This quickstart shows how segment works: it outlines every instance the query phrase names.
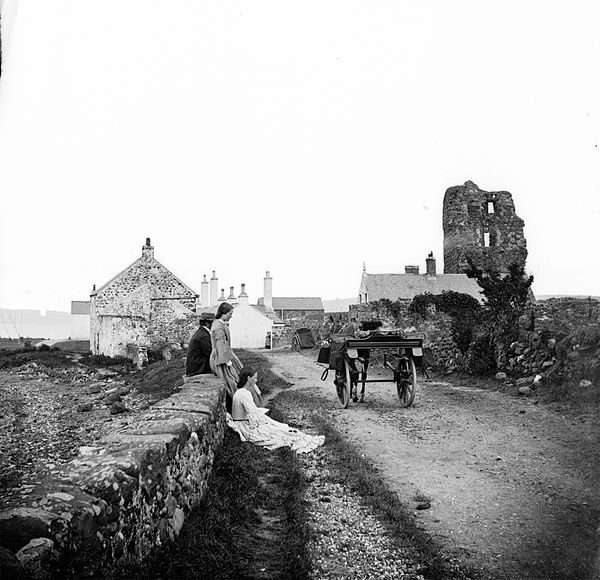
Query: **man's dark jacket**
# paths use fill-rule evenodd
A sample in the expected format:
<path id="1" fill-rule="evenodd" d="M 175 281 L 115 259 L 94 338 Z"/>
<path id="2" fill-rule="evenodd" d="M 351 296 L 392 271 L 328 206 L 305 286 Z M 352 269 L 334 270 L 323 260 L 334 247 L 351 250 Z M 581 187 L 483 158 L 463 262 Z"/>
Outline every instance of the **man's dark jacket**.
<path id="1" fill-rule="evenodd" d="M 186 376 L 191 376 L 201 374 L 208 374 L 212 372 L 210 368 L 209 360 L 212 349 L 211 343 L 210 330 L 204 327 L 200 327 L 192 337 L 188 347 L 186 362 Z"/>

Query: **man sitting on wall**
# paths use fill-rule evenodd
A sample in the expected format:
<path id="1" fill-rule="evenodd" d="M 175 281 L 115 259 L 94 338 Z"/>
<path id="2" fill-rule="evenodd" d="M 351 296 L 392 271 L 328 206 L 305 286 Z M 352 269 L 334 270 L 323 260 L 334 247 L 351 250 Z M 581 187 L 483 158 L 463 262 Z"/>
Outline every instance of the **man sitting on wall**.
<path id="1" fill-rule="evenodd" d="M 215 317 L 214 313 L 204 312 L 200 316 L 200 326 L 191 339 L 188 348 L 186 362 L 186 377 L 192 377 L 198 375 L 212 373 L 209 362 L 212 349 L 211 343 L 210 328 Z"/>

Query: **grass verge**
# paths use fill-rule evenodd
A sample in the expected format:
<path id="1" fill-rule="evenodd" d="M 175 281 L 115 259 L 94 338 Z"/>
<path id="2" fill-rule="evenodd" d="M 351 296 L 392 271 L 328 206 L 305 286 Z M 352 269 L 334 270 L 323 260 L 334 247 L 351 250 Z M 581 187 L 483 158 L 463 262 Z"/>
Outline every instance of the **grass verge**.
<path id="1" fill-rule="evenodd" d="M 350 490 L 359 494 L 364 504 L 371 507 L 379 517 L 399 546 L 409 549 L 416 563 L 420 565 L 426 578 L 432 580 L 459 580 L 476 577 L 475 572 L 468 569 L 439 545 L 436 541 L 416 524 L 412 509 L 400 500 L 397 494 L 389 489 L 377 468 L 331 424 L 330 420 L 322 414 L 323 402 L 317 397 L 306 392 L 300 393 L 295 391 L 278 395 L 285 398 L 286 403 L 312 410 L 311 420 L 319 433 L 325 435 L 327 447 L 331 454 L 331 467 L 338 477 Z"/>
<path id="2" fill-rule="evenodd" d="M 189 515 L 178 541 L 147 563 L 142 570 L 126 570 L 127 577 L 138 579 L 159 577 L 165 579 L 226 579 L 281 578 L 302 580 L 308 577 L 311 562 L 306 549 L 310 532 L 303 495 L 307 484 L 296 454 L 287 448 L 269 451 L 251 444 L 242 442 L 234 432 L 227 430 L 222 448 L 217 454 L 205 502 Z M 236 351 L 244 366 L 253 366 L 258 371 L 263 394 L 291 385 L 273 373 L 267 359 L 250 351 Z"/>

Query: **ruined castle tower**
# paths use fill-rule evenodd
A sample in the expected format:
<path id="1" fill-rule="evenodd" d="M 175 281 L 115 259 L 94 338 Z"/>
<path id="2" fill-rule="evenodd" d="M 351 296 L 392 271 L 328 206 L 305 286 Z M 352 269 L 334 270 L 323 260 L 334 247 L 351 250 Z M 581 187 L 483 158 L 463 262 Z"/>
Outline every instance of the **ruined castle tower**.
<path id="1" fill-rule="evenodd" d="M 444 274 L 463 273 L 468 268 L 467 260 L 468 256 L 480 268 L 496 270 L 506 274 L 511 263 L 516 263 L 524 267 L 527 255 L 526 241 L 523 233 L 524 221 L 516 215 L 512 196 L 508 191 L 489 192 L 479 189 L 475 183 L 468 181 L 463 185 L 451 187 L 446 190 L 443 203 L 444 259 Z"/>

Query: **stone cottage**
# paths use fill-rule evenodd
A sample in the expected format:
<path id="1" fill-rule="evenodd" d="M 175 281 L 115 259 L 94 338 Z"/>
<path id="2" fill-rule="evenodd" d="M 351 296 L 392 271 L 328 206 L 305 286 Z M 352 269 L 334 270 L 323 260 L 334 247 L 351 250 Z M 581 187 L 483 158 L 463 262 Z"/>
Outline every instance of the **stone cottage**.
<path id="1" fill-rule="evenodd" d="M 193 316 L 196 311 L 197 294 L 154 258 L 154 248 L 147 237 L 140 259 L 134 262 L 101 287 L 90 294 L 90 347 L 93 354 L 100 354 L 108 356 L 131 356 L 134 348 L 138 347 L 145 348 L 164 342 L 181 342 L 196 324 Z M 184 329 L 173 321 L 182 321 L 191 328 Z"/>
<path id="2" fill-rule="evenodd" d="M 447 291 L 453 291 L 468 294 L 481 301 L 483 297 L 479 286 L 475 280 L 467 277 L 465 273 L 447 274 L 437 274 L 436 261 L 432 251 L 426 259 L 426 274 L 420 274 L 419 267 L 415 265 L 405 266 L 405 273 L 368 273 L 364 264 L 359 291 L 359 304 L 364 304 L 382 299 L 411 301 L 417 295 L 426 293 L 437 294 Z"/>

